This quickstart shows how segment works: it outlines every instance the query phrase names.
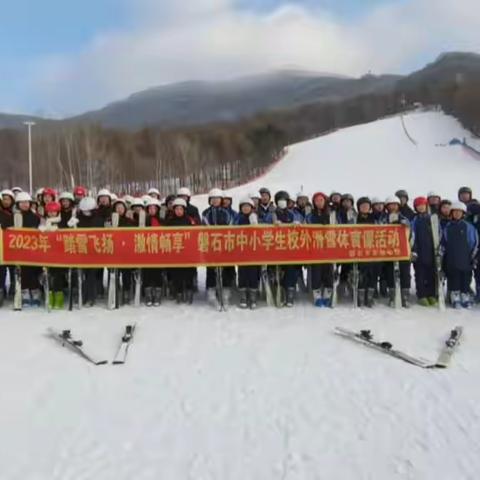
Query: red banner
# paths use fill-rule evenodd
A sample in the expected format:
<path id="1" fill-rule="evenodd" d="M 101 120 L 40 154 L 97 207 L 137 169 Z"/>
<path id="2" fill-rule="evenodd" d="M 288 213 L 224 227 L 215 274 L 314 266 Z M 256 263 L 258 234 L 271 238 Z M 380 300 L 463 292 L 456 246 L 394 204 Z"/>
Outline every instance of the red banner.
<path id="1" fill-rule="evenodd" d="M 68 229 L 50 232 L 28 229 L 8 229 L 3 231 L 0 260 L 4 264 L 61 267 L 121 267 L 128 268 L 249 265 L 337 263 L 406 260 L 410 258 L 409 233 L 408 228 L 402 225 L 279 225 L 169 228 Z"/>

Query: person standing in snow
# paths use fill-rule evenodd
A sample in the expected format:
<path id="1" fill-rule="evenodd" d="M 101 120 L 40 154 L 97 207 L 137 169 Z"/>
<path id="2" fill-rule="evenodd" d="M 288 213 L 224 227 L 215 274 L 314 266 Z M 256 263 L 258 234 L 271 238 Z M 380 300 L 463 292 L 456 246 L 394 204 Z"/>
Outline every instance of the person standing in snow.
<path id="1" fill-rule="evenodd" d="M 478 246 L 478 234 L 474 226 L 464 219 L 467 209 L 465 204 L 461 202 L 454 202 L 451 207 L 451 220 L 446 226 L 443 232 L 442 241 L 442 246 L 445 257 L 445 265 L 448 289 L 452 306 L 455 308 L 463 307 L 468 309 L 471 305 L 470 288 L 471 274 L 476 258 Z"/>
<path id="2" fill-rule="evenodd" d="M 400 209 L 400 213 L 410 221 L 412 221 L 415 215 L 414 209 L 413 211 L 408 204 L 409 198 L 409 196 L 406 190 L 402 189 L 399 189 L 395 194 L 399 199 L 401 203 Z"/>

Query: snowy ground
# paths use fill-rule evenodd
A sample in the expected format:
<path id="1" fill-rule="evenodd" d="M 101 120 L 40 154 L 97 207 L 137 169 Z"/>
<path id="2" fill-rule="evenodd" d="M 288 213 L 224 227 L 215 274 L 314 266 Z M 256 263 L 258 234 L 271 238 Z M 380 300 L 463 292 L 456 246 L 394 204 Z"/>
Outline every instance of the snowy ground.
<path id="1" fill-rule="evenodd" d="M 74 312 L 12 311 L 7 306 L 0 310 L 0 480 L 357 480 L 477 480 L 480 469 L 480 327 L 479 310 L 440 313 L 435 309 L 414 308 L 397 312 L 381 305 L 372 310 L 355 311 L 345 304 L 334 310 L 314 308 L 305 297 L 292 309 L 269 309 L 263 305 L 255 312 L 232 309 L 225 314 L 211 310 L 200 293 L 192 307 L 180 307 L 171 302 L 154 309 L 126 307 L 112 313 L 101 307 Z M 453 198 L 459 186 L 480 175 L 480 164 L 459 147 L 436 146 L 465 136 L 472 145 L 476 144 L 456 120 L 437 112 L 408 114 L 404 122 L 418 145 L 413 145 L 404 134 L 398 117 L 343 130 L 290 148 L 289 153 L 266 177 L 232 191 L 237 198 L 264 185 L 296 192 L 303 184 L 305 191 L 329 190 L 385 196 L 400 187 L 409 189 L 413 196 L 434 189 Z M 449 330 L 457 324 L 465 325 L 465 337 L 448 371 L 426 371 L 335 336 L 332 331 L 335 326 L 372 329 L 378 339 L 388 340 L 401 350 L 434 360 Z M 48 326 L 72 330 L 95 356 L 111 360 L 125 325 L 136 321 L 139 327 L 126 366 L 92 366 L 44 335 Z M 205 199 L 194 199 L 201 206 Z"/>
<path id="2" fill-rule="evenodd" d="M 480 466 L 480 370 L 478 347 L 480 336 L 479 311 L 438 313 L 435 309 L 414 308 L 396 313 L 384 306 L 356 312 L 346 305 L 333 310 L 313 308 L 304 298 L 293 310 L 261 308 L 254 313 L 233 308 L 227 313 L 213 312 L 200 296 L 194 307 L 179 307 L 171 302 L 154 309 L 125 308 L 112 313 L 100 307 L 80 312 L 2 312 L 0 325 L 4 334 L 0 337 L 2 393 L 0 397 L 0 458 L 2 479 L 34 480 L 229 479 L 477 479 Z M 331 334 L 334 325 L 372 329 L 379 339 L 387 339 L 407 352 L 435 359 L 446 333 L 456 324 L 465 325 L 465 337 L 449 370 L 425 371 Z M 126 366 L 92 366 L 43 335 L 48 326 L 72 329 L 98 357 L 111 359 L 124 325 L 135 320 L 139 328 Z"/>

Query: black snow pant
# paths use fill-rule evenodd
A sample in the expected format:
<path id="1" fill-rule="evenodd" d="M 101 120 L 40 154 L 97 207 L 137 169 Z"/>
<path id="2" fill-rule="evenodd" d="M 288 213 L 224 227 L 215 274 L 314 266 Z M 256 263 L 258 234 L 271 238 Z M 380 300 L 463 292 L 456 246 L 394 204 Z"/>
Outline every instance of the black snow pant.
<path id="1" fill-rule="evenodd" d="M 120 275 L 122 280 L 122 287 L 123 291 L 128 292 L 131 290 L 132 282 L 132 270 L 130 269 L 122 269 L 118 271 Z"/>
<path id="2" fill-rule="evenodd" d="M 173 268 L 168 270 L 168 278 L 171 283 L 175 293 L 176 294 L 182 293 L 188 291 L 193 290 L 194 279 L 196 271 L 195 268 L 188 267 L 186 268 Z"/>
<path id="3" fill-rule="evenodd" d="M 359 279 L 358 288 L 362 290 L 372 289 L 376 288 L 380 270 L 381 267 L 375 263 L 358 263 Z"/>
<path id="4" fill-rule="evenodd" d="M 67 278 L 67 269 L 59 268 L 50 268 L 48 269 L 51 280 L 51 291 L 56 292 L 62 292 L 66 289 L 67 285 L 66 276 Z"/>
<path id="5" fill-rule="evenodd" d="M 147 268 L 143 270 L 143 281 L 144 287 L 148 288 L 150 287 L 157 288 L 162 287 L 163 281 L 163 269 L 157 268 Z"/>
<path id="6" fill-rule="evenodd" d="M 415 275 L 416 290 L 417 298 L 421 299 L 422 298 L 436 297 L 436 276 L 435 267 L 432 265 L 428 265 L 416 262 L 414 265 Z"/>
<path id="7" fill-rule="evenodd" d="M 447 283 L 449 292 L 459 291 L 461 293 L 470 293 L 470 286 L 472 274 L 471 271 L 464 271 L 452 268 L 447 270 Z"/>
<path id="8" fill-rule="evenodd" d="M 223 287 L 227 288 L 231 288 L 233 285 L 235 277 L 235 267 L 221 267 L 222 273 L 222 279 Z M 207 267 L 206 286 L 207 289 L 216 288 L 216 267 Z"/>
<path id="9" fill-rule="evenodd" d="M 322 288 L 333 288 L 333 264 L 321 264 L 317 265 L 311 265 L 311 286 L 312 290 L 318 290 Z"/>
<path id="10" fill-rule="evenodd" d="M 241 289 L 251 289 L 256 290 L 259 288 L 260 268 L 259 266 L 244 266 L 242 267 L 238 267 L 238 287 Z"/>
<path id="11" fill-rule="evenodd" d="M 402 289 L 410 289 L 411 284 L 410 261 L 399 261 L 400 273 L 400 284 Z M 387 285 L 388 289 L 392 289 L 395 287 L 394 272 L 394 262 L 385 262 L 385 270 Z"/>
<path id="12" fill-rule="evenodd" d="M 21 266 L 21 286 L 22 290 L 36 290 L 40 289 L 40 282 L 39 280 L 41 272 L 41 268 L 37 267 L 31 267 Z"/>

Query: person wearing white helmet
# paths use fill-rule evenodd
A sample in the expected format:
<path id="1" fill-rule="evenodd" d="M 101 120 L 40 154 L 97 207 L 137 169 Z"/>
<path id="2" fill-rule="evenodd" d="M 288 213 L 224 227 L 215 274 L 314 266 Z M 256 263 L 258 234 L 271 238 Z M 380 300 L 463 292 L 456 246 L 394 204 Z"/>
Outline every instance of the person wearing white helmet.
<path id="1" fill-rule="evenodd" d="M 103 219 L 104 225 L 107 226 L 111 224 L 112 204 L 112 194 L 108 189 L 104 188 L 105 189 L 100 189 L 97 195 L 97 209 L 96 214 Z"/>
<path id="2" fill-rule="evenodd" d="M 39 307 L 41 303 L 41 295 L 39 279 L 39 271 L 38 267 L 33 267 L 21 266 L 21 286 L 22 306 L 28 306 Z M 40 217 L 32 211 L 32 197 L 26 192 L 20 192 L 16 194 L 15 203 L 17 211 L 21 216 L 21 226 L 25 228 L 32 228 L 37 229 L 40 224 Z"/>
<path id="3" fill-rule="evenodd" d="M 382 224 L 401 224 L 409 227 L 410 223 L 406 217 L 400 212 L 401 203 L 399 198 L 393 195 L 386 198 L 385 203 L 386 212 L 382 219 Z M 410 261 L 399 261 L 400 276 L 401 298 L 402 307 L 409 308 L 410 304 L 409 302 L 411 282 L 411 266 Z M 385 278 L 388 290 L 389 300 L 389 305 L 393 308 L 395 305 L 395 285 L 394 262 L 384 262 L 384 270 Z"/>
<path id="4" fill-rule="evenodd" d="M 12 191 L 15 195 L 18 194 L 18 193 L 23 191 L 24 190 L 20 187 L 16 186 L 11 188 Z"/>
<path id="5" fill-rule="evenodd" d="M 438 214 L 439 212 L 440 205 L 441 201 L 441 196 L 437 193 L 433 191 L 430 191 L 427 195 L 428 205 L 428 209 L 430 214 Z"/>
<path id="6" fill-rule="evenodd" d="M 473 225 L 465 220 L 465 215 L 467 211 L 466 205 L 462 202 L 453 202 L 451 206 L 451 220 L 444 229 L 443 233 L 442 242 L 444 253 L 444 262 L 447 279 L 447 288 L 450 293 L 450 297 L 451 303 L 454 308 L 470 308 L 472 304 L 470 292 L 470 285 L 472 277 L 472 271 L 475 267 L 477 256 L 479 239 L 477 231 Z"/>
<path id="7" fill-rule="evenodd" d="M 201 224 L 201 219 L 199 211 L 197 207 L 190 203 L 191 196 L 191 192 L 187 187 L 182 187 L 177 190 L 177 197 L 186 201 L 187 207 L 186 213 L 197 225 Z"/>
<path id="8" fill-rule="evenodd" d="M 294 210 L 298 215 L 299 217 L 303 219 L 302 222 L 306 220 L 304 219 L 310 214 L 312 210 L 312 206 L 310 202 L 308 194 L 302 191 L 302 192 L 297 193 L 296 200 L 296 204 Z"/>
<path id="9" fill-rule="evenodd" d="M 226 210 L 227 210 L 234 224 L 236 217 L 239 214 L 234 209 L 232 205 L 233 203 L 233 197 L 229 194 L 225 194 L 224 192 L 224 195 L 222 199 L 222 207 Z"/>
<path id="10" fill-rule="evenodd" d="M 93 228 L 97 229 L 105 226 L 105 221 L 103 216 L 99 214 L 96 200 L 91 197 L 85 197 L 80 200 L 78 206 L 77 215 L 69 220 L 69 227 L 77 226 L 80 228 Z M 103 269 L 84 269 L 82 272 L 83 283 L 82 287 L 83 297 L 83 304 L 86 306 L 94 306 L 97 299 L 97 295 L 103 291 Z"/>
<path id="11" fill-rule="evenodd" d="M 243 309 L 249 308 L 253 310 L 257 308 L 257 302 L 259 286 L 260 272 L 260 266 L 239 266 L 238 269 L 239 306 Z M 258 217 L 254 209 L 254 201 L 249 197 L 245 197 L 240 200 L 239 205 L 239 212 L 234 223 L 236 225 L 258 225 Z"/>
<path id="12" fill-rule="evenodd" d="M 193 302 L 194 288 L 194 282 L 196 274 L 196 268 L 169 268 L 168 273 L 171 283 L 172 291 L 177 303 L 185 303 L 190 304 Z M 173 201 L 172 208 L 172 212 L 166 220 L 165 225 L 169 227 L 181 228 L 195 226 L 195 221 L 187 214 L 187 203 L 184 198 L 178 197 Z"/>
<path id="13" fill-rule="evenodd" d="M 147 193 L 149 196 L 158 200 L 162 199 L 161 198 L 161 196 L 160 191 L 156 188 L 150 188 Z"/>
<path id="14" fill-rule="evenodd" d="M 160 268 L 147 268 L 143 270 L 143 282 L 145 289 L 145 303 L 147 307 L 155 306 L 159 306 L 161 302 L 162 292 L 162 286 L 164 281 L 163 270 Z M 162 225 L 162 221 L 160 217 L 160 203 L 158 199 L 149 197 L 146 207 L 146 227 L 159 227 Z"/>
<path id="15" fill-rule="evenodd" d="M 215 304 L 221 308 L 228 304 L 230 296 L 230 290 L 234 281 L 235 271 L 234 267 L 207 267 L 206 284 L 207 294 L 208 300 L 211 304 Z M 202 213 L 202 223 L 205 225 L 211 225 L 226 226 L 232 224 L 232 219 L 228 211 L 222 207 L 222 200 L 224 196 L 224 192 L 218 188 L 214 188 L 209 191 L 208 198 L 209 207 Z"/>
<path id="16" fill-rule="evenodd" d="M 374 216 L 376 224 L 380 222 L 385 212 L 385 204 L 383 200 L 382 200 L 378 197 L 372 197 L 372 212 Z"/>
<path id="17" fill-rule="evenodd" d="M 74 212 L 75 199 L 73 193 L 64 191 L 60 193 L 59 197 L 59 201 L 61 206 L 61 213 L 60 211 L 61 220 L 59 224 L 59 228 L 67 228 L 69 220 L 71 219 Z"/>

